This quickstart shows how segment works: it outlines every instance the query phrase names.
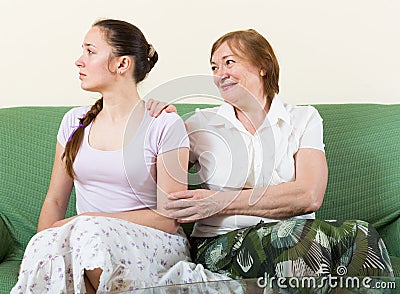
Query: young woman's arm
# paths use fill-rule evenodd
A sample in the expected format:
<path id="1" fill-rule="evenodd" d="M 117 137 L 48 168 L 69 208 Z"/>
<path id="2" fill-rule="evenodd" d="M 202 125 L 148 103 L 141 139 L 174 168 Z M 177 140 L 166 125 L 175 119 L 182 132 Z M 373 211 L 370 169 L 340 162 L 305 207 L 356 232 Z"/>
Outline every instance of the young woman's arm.
<path id="1" fill-rule="evenodd" d="M 61 159 L 64 149 L 61 144 L 57 142 L 54 161 L 52 173 L 50 182 L 47 194 L 41 210 L 40 216 L 39 218 L 37 232 L 41 231 L 50 227 L 57 221 L 64 219 L 70 196 L 73 185 L 73 180 L 67 175 L 63 161 Z"/>
<path id="2" fill-rule="evenodd" d="M 189 154 L 189 148 L 180 148 L 162 154 L 157 159 L 157 211 L 160 215 L 160 220 L 163 224 L 169 226 L 175 233 L 179 226 L 179 224 L 175 219 L 169 218 L 167 212 L 164 208 L 165 203 L 168 201 L 167 195 L 174 192 L 180 191 L 183 189 L 187 189 L 187 177 Z"/>
<path id="3" fill-rule="evenodd" d="M 80 215 L 113 217 L 126 220 L 138 224 L 164 231 L 171 234 L 175 234 L 179 226 L 177 221 L 166 216 L 166 211 L 162 208 L 167 198 L 166 194 L 187 189 L 187 166 L 189 154 L 189 148 L 179 148 L 161 154 L 157 158 L 157 209 L 153 210 L 149 209 L 138 210 L 116 213 L 88 212 Z M 53 227 L 61 226 L 77 216 L 71 218 L 59 221 L 53 224 Z"/>

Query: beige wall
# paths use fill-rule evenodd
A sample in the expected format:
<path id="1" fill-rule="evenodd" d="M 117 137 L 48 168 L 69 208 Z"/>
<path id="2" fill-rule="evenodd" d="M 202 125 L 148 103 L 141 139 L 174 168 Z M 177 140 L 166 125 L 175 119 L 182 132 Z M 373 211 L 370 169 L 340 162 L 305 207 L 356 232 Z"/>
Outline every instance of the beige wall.
<path id="1" fill-rule="evenodd" d="M 28 1 L 16 0 L 10 1 L 0 0 L 0 35 L 1 77 L 0 107 L 24 105 L 79 105 L 91 103 L 96 94 L 81 91 L 74 61 L 80 55 L 82 39 L 92 22 L 99 18 L 106 17 L 124 19 L 137 25 L 145 34 L 149 42 L 153 43 L 160 56 L 160 61 L 139 88 L 143 96 L 158 85 L 183 76 L 198 74 L 209 74 L 208 54 L 213 41 L 222 34 L 231 30 L 253 28 L 268 38 L 275 50 L 281 65 L 281 98 L 291 103 L 334 103 L 349 102 L 400 103 L 400 1 L 379 0 L 338 0 L 332 1 L 310 0 L 295 1 L 283 0 L 253 0 L 248 1 L 226 0 L 170 0 L 136 1 L 130 0 L 100 1 L 76 0 L 62 1 L 48 0 Z"/>

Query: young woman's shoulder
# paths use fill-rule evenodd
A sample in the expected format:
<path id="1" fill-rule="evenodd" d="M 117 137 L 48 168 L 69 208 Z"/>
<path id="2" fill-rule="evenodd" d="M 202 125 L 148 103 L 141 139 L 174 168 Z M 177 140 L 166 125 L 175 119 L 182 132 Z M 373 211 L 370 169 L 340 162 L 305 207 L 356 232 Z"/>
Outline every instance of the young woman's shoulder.
<path id="1" fill-rule="evenodd" d="M 151 118 L 150 125 L 148 125 L 148 129 L 146 131 L 146 135 L 151 143 L 154 149 L 156 154 L 160 154 L 177 148 L 184 147 L 189 148 L 189 143 L 185 126 L 183 121 L 181 117 L 176 113 L 167 113 L 164 111 L 156 118 Z"/>
<path id="2" fill-rule="evenodd" d="M 91 108 L 90 104 L 89 106 L 82 106 L 74 107 L 67 111 L 64 115 L 64 119 L 67 118 L 67 119 L 78 120 L 84 116 L 89 110 Z"/>
<path id="3" fill-rule="evenodd" d="M 160 123 L 167 124 L 173 124 L 177 121 L 183 121 L 180 115 L 174 112 L 169 113 L 164 111 L 159 115 L 159 116 L 157 120 L 155 121 L 159 120 Z"/>
<path id="4" fill-rule="evenodd" d="M 76 107 L 72 108 L 65 113 L 62 119 L 57 136 L 57 139 L 60 144 L 64 147 L 65 147 L 66 143 L 71 135 L 71 134 L 79 125 L 79 119 L 83 117 L 87 112 L 90 108 L 92 106 L 79 106 L 81 107 Z"/>

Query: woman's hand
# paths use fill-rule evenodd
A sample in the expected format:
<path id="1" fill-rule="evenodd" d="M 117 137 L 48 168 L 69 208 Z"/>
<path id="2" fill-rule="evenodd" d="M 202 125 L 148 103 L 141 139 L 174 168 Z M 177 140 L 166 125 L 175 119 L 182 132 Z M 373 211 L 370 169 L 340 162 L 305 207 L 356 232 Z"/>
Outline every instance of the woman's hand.
<path id="1" fill-rule="evenodd" d="M 177 110 L 176 107 L 172 105 L 165 102 L 157 101 L 158 100 L 149 99 L 147 103 L 146 102 L 146 107 L 149 112 L 150 116 L 154 117 L 158 117 L 164 109 L 167 112 L 175 112 L 176 114 Z"/>
<path id="2" fill-rule="evenodd" d="M 166 209 L 169 217 L 177 219 L 178 222 L 183 223 L 191 222 L 213 216 L 221 211 L 229 205 L 237 193 L 216 191 L 203 189 L 199 189 L 195 190 L 186 190 L 168 194 L 169 201 L 164 205 L 164 209 Z"/>

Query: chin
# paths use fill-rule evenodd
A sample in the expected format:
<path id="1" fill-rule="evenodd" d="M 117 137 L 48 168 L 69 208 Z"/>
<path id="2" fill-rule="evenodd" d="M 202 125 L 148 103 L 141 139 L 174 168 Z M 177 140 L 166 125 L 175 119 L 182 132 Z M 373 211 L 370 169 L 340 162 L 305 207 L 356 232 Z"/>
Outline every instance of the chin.
<path id="1" fill-rule="evenodd" d="M 238 97 L 236 95 L 232 95 L 232 93 L 223 93 L 221 96 L 225 102 L 232 104 L 234 104 L 238 101 Z"/>
<path id="2" fill-rule="evenodd" d="M 94 91 L 93 87 L 91 87 L 87 85 L 81 84 L 81 89 L 82 89 L 86 91 L 94 92 Z"/>

